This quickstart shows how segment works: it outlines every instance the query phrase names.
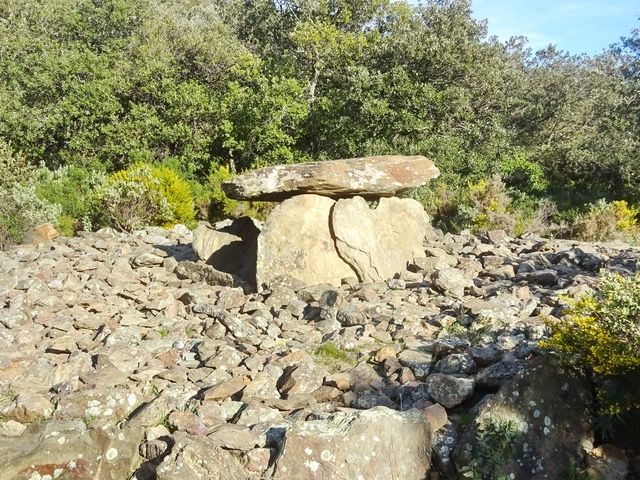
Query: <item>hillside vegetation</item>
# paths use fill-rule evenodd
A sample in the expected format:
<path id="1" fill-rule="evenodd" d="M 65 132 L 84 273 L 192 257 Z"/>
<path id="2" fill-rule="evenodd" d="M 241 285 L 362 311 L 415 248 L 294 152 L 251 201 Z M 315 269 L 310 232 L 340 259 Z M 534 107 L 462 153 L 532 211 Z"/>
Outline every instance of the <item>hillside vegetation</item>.
<path id="1" fill-rule="evenodd" d="M 503 43 L 487 35 L 486 23 L 473 20 L 468 0 L 431 0 L 418 4 L 384 0 L 53 0 L 0 0 L 0 231 L 0 245 L 19 241 L 27 227 L 50 220 L 65 233 L 106 225 L 127 228 L 150 223 L 165 224 L 219 216 L 244 210 L 220 197 L 219 181 L 229 174 L 265 165 L 381 154 L 422 154 L 434 159 L 444 175 L 427 189 L 410 193 L 424 204 L 441 227 L 451 230 L 504 228 L 517 235 L 527 231 L 592 240 L 638 237 L 636 206 L 640 203 L 640 30 L 635 30 L 598 56 L 571 56 L 552 47 L 533 53 L 523 37 Z M 138 169 L 154 169 L 165 180 L 136 182 Z M 132 222 L 116 222 L 133 211 L 141 217 Z"/>

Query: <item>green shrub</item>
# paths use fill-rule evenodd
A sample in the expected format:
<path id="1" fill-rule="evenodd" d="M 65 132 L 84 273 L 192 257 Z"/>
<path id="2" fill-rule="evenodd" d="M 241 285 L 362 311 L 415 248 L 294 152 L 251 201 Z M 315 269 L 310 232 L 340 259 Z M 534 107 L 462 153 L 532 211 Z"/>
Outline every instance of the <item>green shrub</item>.
<path id="1" fill-rule="evenodd" d="M 177 172 L 170 168 L 139 163 L 128 168 L 111 175 L 98 195 L 101 208 L 106 210 L 103 214 L 103 218 L 106 223 L 119 229 L 130 230 L 146 225 L 160 225 L 168 228 L 178 223 L 192 225 L 195 217 L 194 203 L 189 184 L 179 176 Z"/>
<path id="2" fill-rule="evenodd" d="M 446 184 L 439 184 L 434 190 L 434 194 L 428 197 L 429 205 L 426 210 L 433 212 L 436 225 L 448 231 L 460 231 L 464 229 L 468 229 L 475 233 L 495 229 L 503 229 L 511 234 L 515 234 L 516 230 L 518 212 L 512 208 L 512 199 L 508 190 L 498 174 L 486 179 L 468 182 L 464 185 L 454 183 L 452 187 Z"/>
<path id="3" fill-rule="evenodd" d="M 549 182 L 546 180 L 543 168 L 538 164 L 529 160 L 526 153 L 519 151 L 501 162 L 499 168 L 499 173 L 507 186 L 528 194 L 539 193 L 545 190 L 549 186 Z"/>
<path id="4" fill-rule="evenodd" d="M 495 419 L 488 417 L 484 421 L 482 426 L 477 430 L 476 439 L 477 448 L 473 451 L 473 461 L 461 470 L 463 477 L 475 480 L 509 480 L 509 476 L 500 474 L 501 468 L 513 460 L 516 450 L 516 443 L 521 435 L 514 422 Z"/>
<path id="5" fill-rule="evenodd" d="M 0 187 L 0 203 L 3 207 L 0 213 L 0 247 L 4 248 L 11 244 L 20 242 L 27 231 L 36 226 L 45 223 L 57 224 L 57 220 L 62 210 L 59 205 L 49 203 L 37 197 L 34 185 L 26 186 L 18 184 L 8 187 Z"/>
<path id="6" fill-rule="evenodd" d="M 602 404 L 602 410 L 608 414 L 616 414 L 640 407 L 640 400 L 637 395 L 640 385 L 640 274 L 626 277 L 618 274 L 603 272 L 595 290 L 575 300 L 568 300 L 569 305 L 561 322 L 549 324 L 553 335 L 543 343 L 544 347 L 556 351 L 565 362 L 580 368 L 587 368 L 593 371 L 596 375 L 614 380 L 624 378 L 623 382 L 616 382 L 618 392 L 613 392 L 606 388 L 601 388 L 597 394 Z M 603 387 L 612 382 L 603 382 Z"/>
<path id="7" fill-rule="evenodd" d="M 231 217 L 235 217 L 239 212 L 239 202 L 235 200 L 228 198 L 222 189 L 222 183 L 233 177 L 228 167 L 216 165 L 213 165 L 208 177 L 209 193 L 209 207 L 208 216 L 211 221 L 215 221 Z"/>
<path id="8" fill-rule="evenodd" d="M 144 182 L 110 178 L 96 193 L 96 200 L 100 208 L 98 220 L 100 224 L 109 226 L 122 231 L 132 231 L 148 225 L 154 225 L 167 223 L 171 217 L 171 211 L 165 199 L 147 187 Z"/>
<path id="9" fill-rule="evenodd" d="M 14 185 L 20 183 L 29 183 L 36 177 L 36 168 L 31 165 L 23 156 L 15 153 L 9 144 L 4 141 L 0 137 L 0 187 L 9 188 Z"/>
<path id="10" fill-rule="evenodd" d="M 92 171 L 86 168 L 74 166 L 68 166 L 52 171 L 42 167 L 37 171 L 38 177 L 36 188 L 38 197 L 51 203 L 59 204 L 62 209 L 62 214 L 57 221 L 57 227 L 60 232 L 66 235 L 73 235 L 78 229 L 91 230 L 96 218 L 98 207 L 96 203 L 96 191 L 106 180 L 105 174 L 99 170 Z"/>
<path id="11" fill-rule="evenodd" d="M 630 241 L 632 242 L 637 241 L 640 234 L 640 227 L 637 221 L 639 210 L 629 206 L 626 201 L 621 201 L 607 202 L 604 200 L 600 200 L 590 205 L 588 211 L 575 217 L 571 230 L 571 234 L 574 238 L 585 241 L 606 241 L 618 239 Z"/>
<path id="12" fill-rule="evenodd" d="M 60 206 L 37 197 L 35 183 L 36 169 L 29 165 L 21 156 L 14 153 L 8 144 L 0 141 L 0 206 L 0 249 L 4 249 L 9 245 L 20 242 L 28 230 L 42 223 L 55 223 L 62 210 Z"/>

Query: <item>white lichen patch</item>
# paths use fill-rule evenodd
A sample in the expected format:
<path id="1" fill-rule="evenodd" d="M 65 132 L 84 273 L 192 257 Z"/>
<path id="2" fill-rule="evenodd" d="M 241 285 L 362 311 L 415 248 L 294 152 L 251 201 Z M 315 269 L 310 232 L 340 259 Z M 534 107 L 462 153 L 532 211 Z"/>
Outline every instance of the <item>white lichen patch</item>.
<path id="1" fill-rule="evenodd" d="M 306 460 L 304 463 L 305 466 L 314 473 L 317 472 L 318 469 L 320 465 L 317 461 L 311 460 L 312 461 Z"/>
<path id="2" fill-rule="evenodd" d="M 113 448 L 109 448 L 106 453 L 105 456 L 105 457 L 108 461 L 112 461 L 113 460 L 118 456 L 118 452 L 117 449 Z"/>
<path id="3" fill-rule="evenodd" d="M 533 417 L 536 418 L 540 417 L 541 413 L 540 411 L 536 409 L 533 413 Z"/>
<path id="4" fill-rule="evenodd" d="M 304 451 L 306 455 L 310 456 L 311 454 L 312 456 L 313 450 L 307 447 Z"/>
<path id="5" fill-rule="evenodd" d="M 326 449 L 321 452 L 320 457 L 323 461 L 329 462 L 331 461 L 335 461 L 335 455 L 331 453 L 332 452 Z"/>

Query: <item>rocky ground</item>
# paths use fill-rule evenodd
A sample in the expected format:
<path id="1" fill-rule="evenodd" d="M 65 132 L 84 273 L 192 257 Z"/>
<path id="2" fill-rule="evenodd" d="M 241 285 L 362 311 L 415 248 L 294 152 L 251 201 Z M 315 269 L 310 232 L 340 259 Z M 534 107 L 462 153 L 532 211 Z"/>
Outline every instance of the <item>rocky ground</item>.
<path id="1" fill-rule="evenodd" d="M 560 316 L 563 295 L 576 295 L 588 288 L 600 268 L 629 272 L 640 270 L 640 251 L 623 244 L 596 245 L 538 239 L 511 239 L 495 231 L 485 237 L 440 235 L 426 248 L 427 255 L 387 282 L 362 284 L 347 278 L 339 289 L 329 285 L 305 286 L 290 280 L 256 293 L 196 259 L 190 230 L 179 226 L 170 231 L 150 229 L 129 235 L 106 230 L 0 251 L 0 480 L 32 479 L 364 479 L 455 479 L 465 471 L 490 472 L 494 462 L 515 479 L 569 479 L 571 462 L 581 462 L 586 451 L 593 468 L 609 479 L 624 478 L 625 462 L 621 451 L 608 445 L 593 449 L 591 386 L 586 379 L 558 366 L 556 359 L 540 350 L 537 342 L 548 333 L 545 321 Z M 502 460 L 490 456 L 486 446 L 506 435 L 514 446 Z M 509 424 L 508 433 L 486 426 Z"/>

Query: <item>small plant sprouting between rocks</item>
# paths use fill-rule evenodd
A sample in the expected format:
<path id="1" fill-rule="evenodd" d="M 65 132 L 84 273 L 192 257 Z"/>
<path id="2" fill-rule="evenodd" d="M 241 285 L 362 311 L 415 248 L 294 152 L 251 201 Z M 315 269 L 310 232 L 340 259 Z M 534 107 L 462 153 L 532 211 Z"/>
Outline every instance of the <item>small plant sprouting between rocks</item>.
<path id="1" fill-rule="evenodd" d="M 339 369 L 340 366 L 345 364 L 352 365 L 356 362 L 355 353 L 347 350 L 341 349 L 331 342 L 326 342 L 321 344 L 312 351 L 312 353 L 319 362 L 333 369 Z"/>
<path id="2" fill-rule="evenodd" d="M 461 472 L 465 478 L 476 480 L 510 480 L 509 476 L 500 474 L 501 467 L 506 466 L 514 456 L 517 442 L 520 434 L 512 420 L 505 421 L 489 417 L 485 419 L 482 428 L 479 428 L 476 435 L 477 445 L 473 453 L 473 460 Z"/>
<path id="3" fill-rule="evenodd" d="M 162 339 L 166 338 L 169 334 L 169 330 L 166 327 L 162 326 L 161 326 L 158 331 L 158 333 L 161 339 Z"/>

